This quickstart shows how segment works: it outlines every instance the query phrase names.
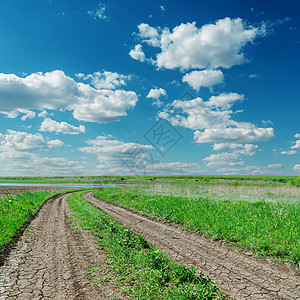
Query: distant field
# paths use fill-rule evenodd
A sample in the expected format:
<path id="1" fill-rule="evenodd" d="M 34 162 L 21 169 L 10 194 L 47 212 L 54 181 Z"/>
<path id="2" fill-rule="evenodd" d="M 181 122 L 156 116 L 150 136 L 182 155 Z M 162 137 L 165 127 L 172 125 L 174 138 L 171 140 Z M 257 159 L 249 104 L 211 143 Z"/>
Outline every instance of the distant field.
<path id="1" fill-rule="evenodd" d="M 66 183 L 91 184 L 143 184 L 141 185 L 150 184 L 164 184 L 168 183 L 181 184 L 191 183 L 200 184 L 228 184 L 236 186 L 239 185 L 283 185 L 300 186 L 300 176 L 241 176 L 233 175 L 235 176 L 211 175 L 172 175 L 168 176 L 158 175 L 148 175 L 144 176 L 69 176 L 61 177 L 63 176 L 47 177 L 0 177 L 0 183 L 35 183 L 58 184 Z"/>
<path id="2" fill-rule="evenodd" d="M 182 187 L 174 185 L 168 187 L 159 185 L 148 188 L 129 188 L 125 189 L 117 188 L 103 188 L 94 195 L 117 204 L 131 208 L 140 213 L 153 217 L 181 224 L 187 229 L 198 232 L 203 235 L 215 239 L 222 239 L 263 255 L 268 255 L 285 260 L 300 266 L 300 189 L 296 187 L 285 187 L 279 188 L 272 194 L 273 187 L 242 187 L 238 186 L 226 192 L 226 185 L 221 185 L 214 190 L 212 185 L 210 190 L 204 188 L 197 190 L 194 185 Z"/>

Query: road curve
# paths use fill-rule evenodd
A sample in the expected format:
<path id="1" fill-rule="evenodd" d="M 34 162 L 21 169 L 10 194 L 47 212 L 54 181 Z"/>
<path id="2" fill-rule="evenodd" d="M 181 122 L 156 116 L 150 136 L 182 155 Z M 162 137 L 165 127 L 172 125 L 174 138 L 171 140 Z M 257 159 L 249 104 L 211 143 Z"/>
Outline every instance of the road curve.
<path id="1" fill-rule="evenodd" d="M 150 219 L 133 212 L 127 208 L 121 207 L 95 197 L 91 193 L 87 193 L 84 198 L 123 225 L 131 227 L 136 233 L 144 235 L 149 242 L 162 251 L 177 262 L 190 266 L 195 266 L 200 271 L 208 275 L 225 294 L 235 299 L 300 299 L 300 280 L 296 273 L 295 269 L 276 263 L 271 263 L 263 259 L 256 258 L 233 250 L 233 248 L 220 243 L 180 229 L 174 226 Z"/>

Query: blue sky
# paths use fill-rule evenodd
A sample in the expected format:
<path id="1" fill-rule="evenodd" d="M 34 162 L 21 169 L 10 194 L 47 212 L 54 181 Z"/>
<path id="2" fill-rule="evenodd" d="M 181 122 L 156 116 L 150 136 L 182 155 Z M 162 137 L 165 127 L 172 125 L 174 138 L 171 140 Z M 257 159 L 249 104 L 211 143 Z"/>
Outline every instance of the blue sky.
<path id="1" fill-rule="evenodd" d="M 292 1 L 249 1 L 152 1 L 148 3 L 137 1 L 82 1 L 34 0 L 22 1 L 0 1 L 0 147 L 1 176 L 30 175 L 96 175 L 175 174 L 272 174 L 300 175 L 299 79 L 300 27 L 299 17 L 300 1 Z"/>

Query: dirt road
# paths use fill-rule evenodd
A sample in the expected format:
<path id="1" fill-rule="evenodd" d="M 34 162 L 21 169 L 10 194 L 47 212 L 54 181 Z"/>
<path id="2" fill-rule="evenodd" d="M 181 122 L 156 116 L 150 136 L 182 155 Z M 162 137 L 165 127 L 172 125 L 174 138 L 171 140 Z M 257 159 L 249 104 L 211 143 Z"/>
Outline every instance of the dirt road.
<path id="1" fill-rule="evenodd" d="M 25 233 L 25 234 L 19 242 L 17 249 L 11 252 L 6 264 L 0 268 L 0 299 L 22 299 L 26 300 L 33 299 L 109 299 L 116 297 L 115 299 L 125 298 L 119 292 L 117 287 L 114 287 L 112 283 L 104 281 L 98 286 L 93 286 L 93 278 L 104 276 L 107 274 L 106 255 L 104 251 L 99 249 L 99 246 L 89 232 L 78 228 L 74 229 L 68 219 L 69 213 L 68 206 L 65 199 L 68 195 L 60 195 L 53 198 L 45 204 L 31 224 L 30 228 Z"/>
<path id="2" fill-rule="evenodd" d="M 99 199 L 92 196 L 91 192 L 84 196 L 88 201 L 106 213 L 112 216 L 115 220 L 124 225 L 129 226 L 137 233 L 144 235 L 149 242 L 173 259 L 178 262 L 190 266 L 195 266 L 201 271 L 209 276 L 225 294 L 236 299 L 300 299 L 300 280 L 294 269 L 280 264 L 270 263 L 265 260 L 248 256 L 245 254 L 234 251 L 233 248 L 222 244 L 182 230 L 176 227 L 156 221 L 150 219 L 132 212 L 130 210 Z"/>

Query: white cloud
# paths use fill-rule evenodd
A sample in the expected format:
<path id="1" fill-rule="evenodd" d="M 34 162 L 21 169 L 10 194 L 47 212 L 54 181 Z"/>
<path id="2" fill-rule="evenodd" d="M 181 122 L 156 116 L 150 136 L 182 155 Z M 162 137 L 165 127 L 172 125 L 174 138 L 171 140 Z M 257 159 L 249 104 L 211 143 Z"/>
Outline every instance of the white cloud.
<path id="1" fill-rule="evenodd" d="M 164 175 L 167 174 L 173 175 L 178 174 L 202 174 L 207 172 L 203 167 L 201 164 L 195 163 L 172 162 L 171 162 L 169 163 L 158 163 L 150 165 L 147 169 L 147 173 L 152 174 L 160 174 Z"/>
<path id="2" fill-rule="evenodd" d="M 274 164 L 269 164 L 267 167 L 271 169 L 277 169 L 282 168 L 282 164 L 278 163 Z"/>
<path id="3" fill-rule="evenodd" d="M 218 171 L 216 172 L 221 173 L 227 175 L 235 175 L 239 174 L 241 170 L 240 168 L 228 167 L 224 167 L 216 170 Z"/>
<path id="4" fill-rule="evenodd" d="M 258 74 L 251 74 L 250 73 L 249 78 L 251 78 L 251 79 L 260 77 L 260 75 Z"/>
<path id="5" fill-rule="evenodd" d="M 145 55 L 142 49 L 142 45 L 141 44 L 137 44 L 134 49 L 132 49 L 129 53 L 129 54 L 133 59 L 138 60 L 142 62 L 144 62 L 146 59 Z"/>
<path id="6" fill-rule="evenodd" d="M 297 139 L 299 140 L 296 140 L 294 145 L 289 148 L 291 149 L 295 149 L 300 150 L 300 134 L 298 133 L 293 136 Z M 282 153 L 280 154 L 288 155 L 292 155 L 297 154 L 297 151 L 295 150 L 285 150 L 280 152 Z"/>
<path id="7" fill-rule="evenodd" d="M 231 111 L 226 111 L 214 110 L 206 106 L 206 102 L 205 102 L 199 97 L 188 101 L 178 100 L 173 101 L 163 112 L 159 114 L 159 117 L 166 119 L 171 122 L 172 125 L 176 125 L 186 127 L 184 128 L 199 129 L 210 128 L 215 126 L 215 124 L 226 124 L 230 118 Z"/>
<path id="8" fill-rule="evenodd" d="M 299 172 L 300 172 L 300 164 L 297 164 L 293 167 L 294 171 Z"/>
<path id="9" fill-rule="evenodd" d="M 72 135 L 76 134 L 85 133 L 86 129 L 85 126 L 81 125 L 78 126 L 80 127 L 76 127 L 72 125 L 65 122 L 58 122 L 49 118 L 46 118 L 42 123 L 40 129 L 38 130 L 45 132 L 57 132 L 65 134 L 72 134 Z"/>
<path id="10" fill-rule="evenodd" d="M 268 126 L 272 126 L 273 124 L 274 123 L 270 120 L 262 120 L 262 124 L 267 127 Z"/>
<path id="11" fill-rule="evenodd" d="M 127 75 L 119 74 L 115 72 L 105 71 L 105 70 L 102 72 L 95 72 L 91 74 L 86 75 L 81 73 L 76 74 L 77 77 L 84 80 L 91 80 L 91 83 L 95 88 L 100 89 L 115 89 L 122 86 L 126 86 L 127 85 L 126 81 L 131 80 L 131 75 Z"/>
<path id="12" fill-rule="evenodd" d="M 165 90 L 161 88 L 154 88 L 156 89 L 151 89 L 148 94 L 147 97 L 148 98 L 158 99 L 162 96 L 166 96 L 167 95 L 166 90 Z"/>
<path id="13" fill-rule="evenodd" d="M 92 154 L 96 155 L 100 163 L 100 164 L 97 168 L 106 174 L 110 174 L 123 173 L 142 172 L 149 163 L 149 157 L 150 155 L 148 151 L 154 148 L 150 145 L 144 145 L 136 143 L 126 143 L 118 140 L 114 140 L 108 136 L 99 136 L 94 140 L 88 140 L 86 143 L 90 146 L 78 148 L 78 150 L 88 154 Z"/>
<path id="14" fill-rule="evenodd" d="M 228 94 L 222 94 L 218 96 L 209 98 L 211 100 L 204 102 L 200 97 L 188 101 L 176 100 L 168 106 L 161 112 L 157 115 L 161 118 L 167 120 L 174 126 L 181 126 L 195 130 L 194 135 L 194 140 L 198 143 L 222 143 L 247 144 L 256 142 L 269 140 L 274 137 L 274 132 L 273 128 L 263 128 L 257 127 L 253 124 L 248 122 L 237 122 L 232 119 L 234 112 L 229 108 L 236 101 L 242 99 L 243 96 L 233 93 Z"/>
<path id="15" fill-rule="evenodd" d="M 225 141 L 235 143 L 248 143 L 271 140 L 274 136 L 274 132 L 273 128 L 258 128 L 253 125 L 249 123 L 243 123 L 244 126 L 239 128 L 230 128 L 206 129 L 203 131 L 199 131 L 199 130 L 194 133 L 194 138 L 197 143 L 221 143 Z"/>
<path id="16" fill-rule="evenodd" d="M 49 113 L 45 110 L 42 110 L 38 115 L 39 118 L 45 118 L 48 114 Z"/>
<path id="17" fill-rule="evenodd" d="M 210 106 L 214 106 L 218 107 L 227 108 L 231 107 L 236 101 L 243 101 L 244 99 L 244 95 L 241 95 L 237 93 L 232 93 L 223 93 L 217 96 L 212 96 L 206 104 L 206 105 Z"/>
<path id="18" fill-rule="evenodd" d="M 99 3 L 97 7 L 96 8 L 96 9 L 88 11 L 87 14 L 91 16 L 93 19 L 97 19 L 108 20 L 108 18 L 106 14 L 106 6 L 103 4 Z"/>
<path id="19" fill-rule="evenodd" d="M 218 151 L 231 150 L 241 154 L 246 155 L 252 156 L 257 153 L 256 152 L 258 148 L 258 146 L 257 145 L 249 144 L 244 144 L 226 143 L 221 143 L 217 144 L 214 144 L 213 146 L 213 150 Z"/>
<path id="20" fill-rule="evenodd" d="M 27 109 L 19 108 L 17 108 L 9 112 L 0 112 L 1 113 L 5 114 L 8 118 L 16 118 L 19 114 L 23 114 L 23 116 L 21 118 L 22 121 L 26 121 L 27 119 L 31 119 L 35 118 L 36 115 L 35 112 L 31 111 Z"/>
<path id="21" fill-rule="evenodd" d="M 65 144 L 60 140 L 48 140 L 44 138 L 41 134 L 32 134 L 24 132 L 20 132 L 12 130 L 7 130 L 6 134 L 0 136 L 0 151 L 8 153 L 12 151 L 26 151 L 45 150 L 49 150 L 54 147 L 59 147 Z"/>
<path id="22" fill-rule="evenodd" d="M 164 103 L 160 100 L 158 99 L 162 96 L 166 96 L 167 94 L 165 89 L 159 88 L 153 88 L 155 89 L 151 89 L 146 97 L 147 98 L 151 98 L 156 100 L 152 102 L 152 105 L 155 105 L 159 107 L 163 106 Z"/>
<path id="23" fill-rule="evenodd" d="M 164 102 L 158 99 L 156 101 L 155 99 L 152 103 L 153 106 L 161 107 L 164 106 Z"/>
<path id="24" fill-rule="evenodd" d="M 114 91 L 110 90 L 94 88 L 87 84 L 77 82 L 73 79 L 65 75 L 63 71 L 57 70 L 43 74 L 42 72 L 34 73 L 26 77 L 19 77 L 13 74 L 0 74 L 0 113 L 6 114 L 10 117 L 17 117 L 20 111 L 32 109 L 41 110 L 49 109 L 54 110 L 67 109 L 73 111 L 73 116 L 79 120 L 93 122 L 103 123 L 117 121 L 123 116 L 127 115 L 126 110 L 133 108 L 138 100 L 136 93 L 132 91 L 118 90 Z"/>
<path id="25" fill-rule="evenodd" d="M 235 166 L 240 166 L 244 164 L 244 163 L 241 159 L 239 154 L 237 153 L 231 152 L 221 152 L 223 153 L 214 154 L 210 155 L 210 156 L 203 159 L 203 160 L 209 168 L 210 167 L 215 167 L 220 168 L 218 167 Z"/>
<path id="26" fill-rule="evenodd" d="M 255 166 L 247 166 L 242 169 L 244 171 L 243 173 L 254 175 L 278 175 L 282 174 L 282 171 L 277 170 L 282 167 L 281 164 L 272 164 L 266 167 L 264 166 L 261 167 Z"/>
<path id="27" fill-rule="evenodd" d="M 293 150 L 289 150 L 285 151 L 282 151 L 281 154 L 286 155 L 292 155 L 297 154 L 297 151 Z"/>
<path id="28" fill-rule="evenodd" d="M 165 7 L 162 5 L 160 5 L 160 9 L 163 11 L 166 11 Z"/>
<path id="29" fill-rule="evenodd" d="M 110 90 L 90 90 L 89 86 L 86 91 L 91 93 L 88 98 L 82 98 L 78 104 L 72 105 L 74 119 L 75 118 L 82 121 L 89 122 L 105 123 L 110 122 L 117 121 L 123 116 L 127 116 L 126 110 L 135 106 L 137 101 L 138 101 L 136 93 L 131 91 L 118 90 L 114 91 Z"/>
<path id="30" fill-rule="evenodd" d="M 69 175 L 77 175 L 81 173 L 83 169 L 82 162 L 72 161 L 62 157 L 42 157 L 36 154 L 23 151 L 10 150 L 2 153 L 0 153 L 0 160 L 4 162 L 4 166 L 1 173 L 7 176 L 26 175 L 31 174 L 37 176 L 46 176 Z"/>
<path id="31" fill-rule="evenodd" d="M 54 140 L 49 140 L 48 139 L 47 144 L 49 148 L 50 149 L 54 147 L 60 147 L 64 145 L 64 142 L 60 141 L 62 140 L 56 139 Z"/>
<path id="32" fill-rule="evenodd" d="M 138 34 L 143 40 L 143 42 L 145 42 L 150 45 L 155 47 L 159 47 L 160 43 L 159 39 L 160 37 L 159 33 L 158 33 L 157 29 L 154 28 L 148 25 L 148 24 L 143 23 L 139 25 L 138 24 L 139 34 Z"/>
<path id="33" fill-rule="evenodd" d="M 36 115 L 35 112 L 25 109 L 19 109 L 19 112 L 24 114 L 21 118 L 22 121 L 26 121 L 27 119 L 31 119 L 35 118 Z"/>
<path id="34" fill-rule="evenodd" d="M 300 149 L 300 138 L 300 134 L 295 134 L 294 137 L 298 139 L 295 143 L 296 144 L 290 147 L 292 149 Z"/>
<path id="35" fill-rule="evenodd" d="M 96 155 L 99 161 L 97 168 L 102 174 L 110 175 L 129 174 L 187 174 L 201 174 L 206 172 L 200 164 L 196 163 L 171 162 L 167 163 L 162 163 L 154 158 L 151 153 L 153 146 L 136 143 L 131 142 L 127 143 L 114 139 L 110 136 L 99 136 L 94 140 L 89 140 L 86 142 L 88 146 L 77 149 L 87 154 L 91 154 Z"/>
<path id="36" fill-rule="evenodd" d="M 206 69 L 208 70 L 198 71 L 193 71 L 184 75 L 182 79 L 183 82 L 187 82 L 190 86 L 196 90 L 198 90 L 202 87 L 206 87 L 211 88 L 213 85 L 222 83 L 224 79 L 224 76 L 221 70 L 216 70 Z"/>
<path id="37" fill-rule="evenodd" d="M 147 32 L 155 32 L 155 30 L 159 33 L 159 37 L 155 36 L 155 40 L 159 41 L 154 43 L 154 46 L 159 45 L 161 52 L 156 55 L 156 60 L 152 60 L 159 68 L 176 69 L 174 68 L 187 69 L 193 68 L 196 69 L 204 69 L 210 67 L 215 68 L 220 67 L 229 68 L 235 65 L 239 65 L 248 61 L 243 52 L 244 47 L 248 44 L 253 42 L 258 36 L 263 36 L 267 33 L 265 23 L 261 27 L 247 26 L 241 18 L 231 19 L 227 17 L 219 20 L 214 24 L 205 24 L 201 28 L 197 28 L 195 22 L 182 24 L 175 27 L 171 32 L 169 28 L 162 29 L 151 27 L 147 24 L 143 24 L 143 28 L 147 27 Z M 143 41 L 153 46 L 153 40 L 148 37 L 144 37 Z M 140 32 L 141 38 L 144 34 Z"/>

